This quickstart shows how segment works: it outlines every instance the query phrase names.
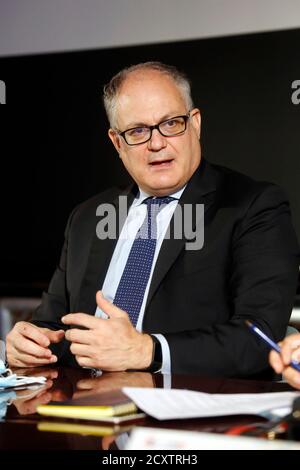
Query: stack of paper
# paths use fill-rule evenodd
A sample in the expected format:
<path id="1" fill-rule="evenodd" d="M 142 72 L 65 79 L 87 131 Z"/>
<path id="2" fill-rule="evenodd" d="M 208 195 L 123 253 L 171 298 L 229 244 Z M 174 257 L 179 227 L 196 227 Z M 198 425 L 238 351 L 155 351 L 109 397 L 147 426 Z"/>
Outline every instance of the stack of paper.
<path id="1" fill-rule="evenodd" d="M 199 417 L 208 417 L 232 415 L 240 415 L 249 414 L 266 416 L 266 413 L 270 411 L 283 408 L 289 412 L 292 407 L 293 400 L 299 396 L 299 392 L 260 393 L 242 394 L 212 394 L 187 390 L 175 389 L 132 388 L 131 388 L 127 387 L 122 390 L 137 406 L 147 414 L 159 420 L 174 419 L 181 419 Z"/>

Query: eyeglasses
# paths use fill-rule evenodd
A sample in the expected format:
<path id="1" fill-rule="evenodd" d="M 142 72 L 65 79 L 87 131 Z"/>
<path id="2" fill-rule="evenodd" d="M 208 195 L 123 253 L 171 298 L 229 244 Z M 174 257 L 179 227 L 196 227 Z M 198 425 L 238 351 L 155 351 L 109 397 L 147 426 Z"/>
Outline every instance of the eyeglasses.
<path id="1" fill-rule="evenodd" d="M 142 144 L 150 140 L 154 129 L 158 130 L 162 136 L 166 137 L 170 137 L 175 136 L 181 134 L 185 132 L 187 126 L 187 122 L 190 117 L 190 112 L 186 115 L 182 115 L 173 117 L 163 121 L 155 125 L 151 126 L 142 126 L 128 129 L 122 132 L 118 132 L 118 135 L 122 136 L 127 144 L 132 146 Z"/>

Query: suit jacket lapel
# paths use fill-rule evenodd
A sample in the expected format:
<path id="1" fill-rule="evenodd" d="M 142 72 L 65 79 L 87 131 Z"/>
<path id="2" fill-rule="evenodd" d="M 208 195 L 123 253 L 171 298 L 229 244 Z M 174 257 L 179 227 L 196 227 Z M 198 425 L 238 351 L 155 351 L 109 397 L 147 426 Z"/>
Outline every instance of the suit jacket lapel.
<path id="1" fill-rule="evenodd" d="M 117 239 L 107 238 L 103 240 L 99 239 L 96 233 L 96 225 L 98 221 L 95 216 L 96 224 L 95 222 L 94 233 L 88 259 L 86 270 L 84 274 L 80 289 L 78 300 L 78 311 L 94 315 L 97 306 L 96 303 L 96 292 L 102 287 L 117 240 L 123 224 L 119 228 L 119 196 L 127 196 L 127 206 L 128 210 L 132 203 L 136 193 L 136 189 L 133 184 L 130 188 L 125 191 L 119 193 L 111 202 L 116 208 L 117 220 L 117 228 L 116 226 Z"/>
<path id="2" fill-rule="evenodd" d="M 192 177 L 184 191 L 178 203 L 181 207 L 182 213 L 183 215 L 184 205 L 187 204 L 204 204 L 204 214 L 206 219 L 209 209 L 215 201 L 215 195 L 218 178 L 216 173 L 209 163 L 204 160 L 202 160 L 200 165 Z M 172 265 L 181 252 L 185 247 L 185 243 L 189 241 L 184 235 L 181 239 L 176 239 L 172 237 L 163 241 L 154 271 L 150 287 L 146 305 L 146 310 L 155 292 Z M 194 231 L 196 227 L 196 220 L 193 220 L 193 226 L 192 230 Z M 175 213 L 171 220 L 171 234 Z"/>

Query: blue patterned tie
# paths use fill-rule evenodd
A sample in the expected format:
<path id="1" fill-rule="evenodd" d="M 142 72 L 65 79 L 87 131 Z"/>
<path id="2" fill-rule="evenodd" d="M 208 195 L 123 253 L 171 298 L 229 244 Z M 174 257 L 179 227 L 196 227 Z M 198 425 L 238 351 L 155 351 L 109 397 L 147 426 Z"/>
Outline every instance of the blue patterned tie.
<path id="1" fill-rule="evenodd" d="M 149 198 L 142 202 L 147 204 L 147 215 L 137 234 L 132 246 L 122 275 L 116 293 L 115 298 L 113 303 L 127 312 L 133 325 L 136 326 L 148 281 L 150 276 L 156 246 L 157 236 L 157 223 L 156 218 L 158 213 L 163 207 L 175 198 L 170 197 L 163 197 L 159 198 Z"/>

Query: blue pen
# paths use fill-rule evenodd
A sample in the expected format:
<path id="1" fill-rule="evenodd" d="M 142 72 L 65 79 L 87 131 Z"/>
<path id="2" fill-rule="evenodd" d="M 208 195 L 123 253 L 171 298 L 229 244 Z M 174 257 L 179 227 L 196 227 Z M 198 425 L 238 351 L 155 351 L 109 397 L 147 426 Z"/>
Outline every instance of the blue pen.
<path id="1" fill-rule="evenodd" d="M 276 343 L 270 338 L 254 324 L 248 320 L 244 321 L 248 327 L 266 343 L 270 346 L 270 348 L 275 350 L 276 352 L 281 353 L 281 349 L 277 343 Z M 289 365 L 296 370 L 300 372 L 300 363 L 292 359 Z"/>

